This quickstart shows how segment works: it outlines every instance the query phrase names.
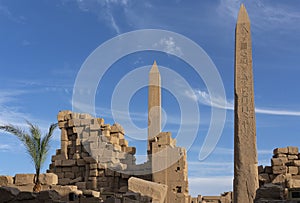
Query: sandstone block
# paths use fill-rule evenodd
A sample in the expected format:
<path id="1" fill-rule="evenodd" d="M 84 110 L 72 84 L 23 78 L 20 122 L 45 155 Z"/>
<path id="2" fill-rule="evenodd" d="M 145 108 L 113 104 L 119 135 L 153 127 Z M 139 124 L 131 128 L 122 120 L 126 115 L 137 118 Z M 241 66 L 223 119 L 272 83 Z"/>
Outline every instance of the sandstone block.
<path id="1" fill-rule="evenodd" d="M 77 166 L 83 166 L 87 163 L 83 160 L 85 159 L 78 159 L 76 160 Z"/>
<path id="2" fill-rule="evenodd" d="M 91 157 L 87 156 L 89 157 L 83 157 L 84 161 L 87 163 L 94 164 L 92 163 L 96 163 L 98 162 L 94 159 L 96 158 Z"/>
<path id="3" fill-rule="evenodd" d="M 139 193 L 144 196 L 147 196 L 152 198 L 153 200 L 153 202 L 163 203 L 165 200 L 167 192 L 167 185 L 160 184 L 149 181 L 144 180 L 137 178 L 131 177 L 128 181 L 128 189 L 131 191 Z"/>
<path id="4" fill-rule="evenodd" d="M 75 178 L 75 174 L 72 172 L 65 172 L 64 177 L 68 179 L 74 179 Z M 70 181 L 69 182 L 70 184 Z"/>
<path id="5" fill-rule="evenodd" d="M 300 160 L 293 160 L 294 166 L 300 166 Z"/>
<path id="6" fill-rule="evenodd" d="M 57 185 L 53 185 L 52 184 L 51 189 L 56 191 L 60 194 L 58 195 L 65 196 L 70 195 L 68 194 L 72 192 L 78 195 L 82 194 L 82 191 L 79 191 L 77 188 L 77 186 L 67 186 Z"/>
<path id="7" fill-rule="evenodd" d="M 9 184 L 13 184 L 13 177 L 11 176 L 0 176 L 0 186 L 7 186 Z"/>
<path id="8" fill-rule="evenodd" d="M 62 166 L 75 166 L 76 165 L 76 161 L 74 160 L 62 160 Z"/>
<path id="9" fill-rule="evenodd" d="M 298 155 L 289 155 L 286 157 L 290 160 L 297 160 L 298 159 Z"/>
<path id="10" fill-rule="evenodd" d="M 293 155 L 298 155 L 299 152 L 298 147 L 289 146 L 288 149 L 288 154 Z"/>
<path id="11" fill-rule="evenodd" d="M 81 177 L 78 177 L 70 181 L 70 184 L 72 184 L 80 182 L 84 179 L 80 176 Z"/>
<path id="12" fill-rule="evenodd" d="M 89 171 L 89 175 L 92 177 L 96 177 L 98 174 L 98 173 L 97 169 L 94 169 Z"/>
<path id="13" fill-rule="evenodd" d="M 97 165 L 98 166 L 95 162 L 94 164 L 90 164 L 90 169 L 97 169 Z"/>
<path id="14" fill-rule="evenodd" d="M 287 154 L 288 152 L 288 148 L 286 147 L 284 148 L 277 148 L 273 150 L 273 153 L 274 155 L 279 154 Z"/>
<path id="15" fill-rule="evenodd" d="M 288 169 L 288 173 L 294 175 L 298 174 L 298 167 L 294 166 L 289 166 Z"/>
<path id="16" fill-rule="evenodd" d="M 59 179 L 58 182 L 59 185 L 64 185 L 62 186 L 70 184 L 71 179 L 69 178 L 61 178 L 63 179 Z"/>
<path id="17" fill-rule="evenodd" d="M 40 174 L 40 177 L 39 177 L 41 184 L 48 185 L 54 185 L 58 184 L 58 176 L 56 174 L 52 173 L 47 173 L 45 174 Z"/>
<path id="18" fill-rule="evenodd" d="M 284 166 L 286 162 L 287 163 L 288 162 L 288 158 L 283 157 L 281 158 L 272 158 L 271 160 L 272 166 Z"/>
<path id="19" fill-rule="evenodd" d="M 16 174 L 15 177 L 15 184 L 18 185 L 24 185 L 34 183 L 35 174 Z"/>
<path id="20" fill-rule="evenodd" d="M 269 174 L 265 173 L 261 173 L 261 175 L 260 173 L 258 177 L 260 182 L 261 181 L 264 183 L 269 183 L 270 181 L 270 179 Z"/>
<path id="21" fill-rule="evenodd" d="M 74 184 L 78 187 L 78 189 L 82 190 L 86 189 L 86 182 L 78 182 Z"/>
<path id="22" fill-rule="evenodd" d="M 273 174 L 286 174 L 287 172 L 287 167 L 285 166 L 273 166 L 272 168 Z"/>
<path id="23" fill-rule="evenodd" d="M 100 192 L 92 190 L 83 190 L 83 195 L 84 195 L 88 197 L 95 197 L 99 198 L 100 196 Z"/>
<path id="24" fill-rule="evenodd" d="M 291 179 L 287 181 L 287 187 L 290 188 L 299 188 L 300 186 L 300 180 L 296 179 Z"/>

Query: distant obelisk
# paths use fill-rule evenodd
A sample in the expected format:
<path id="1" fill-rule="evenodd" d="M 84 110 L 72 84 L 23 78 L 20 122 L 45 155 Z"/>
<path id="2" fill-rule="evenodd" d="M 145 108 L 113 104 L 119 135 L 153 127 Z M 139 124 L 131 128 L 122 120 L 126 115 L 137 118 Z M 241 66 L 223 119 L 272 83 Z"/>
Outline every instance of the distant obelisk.
<path id="1" fill-rule="evenodd" d="M 254 101 L 253 73 L 252 66 L 252 50 L 250 28 L 250 21 L 244 5 L 242 4 L 239 12 L 236 26 L 235 41 L 235 107 L 234 111 L 235 115 L 234 144 L 234 203 L 253 203 L 255 198 L 257 188 L 259 187 L 258 180 L 257 159 L 256 136 L 255 110 Z"/>
<path id="2" fill-rule="evenodd" d="M 148 140 L 149 140 L 160 133 L 161 131 L 161 80 L 159 71 L 155 60 L 154 62 L 151 69 L 149 73 L 149 77 L 148 96 Z M 150 147 L 148 142 L 148 152 L 150 151 Z"/>

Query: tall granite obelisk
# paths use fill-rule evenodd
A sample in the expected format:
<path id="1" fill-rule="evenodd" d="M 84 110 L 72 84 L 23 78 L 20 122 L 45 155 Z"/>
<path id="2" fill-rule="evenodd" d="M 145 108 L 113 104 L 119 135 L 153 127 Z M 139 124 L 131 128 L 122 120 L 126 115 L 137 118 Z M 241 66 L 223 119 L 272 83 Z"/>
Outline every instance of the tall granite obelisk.
<path id="1" fill-rule="evenodd" d="M 235 115 L 234 144 L 234 203 L 253 203 L 256 193 L 257 188 L 259 187 L 258 180 L 257 162 L 256 135 L 255 110 L 254 101 L 253 71 L 252 68 L 252 51 L 250 27 L 250 21 L 244 5 L 242 4 L 239 12 L 236 26 L 235 41 L 235 107 L 234 111 Z"/>
<path id="2" fill-rule="evenodd" d="M 148 96 L 148 140 L 149 140 L 160 133 L 161 131 L 161 79 L 159 71 L 155 60 L 154 62 L 151 69 L 149 73 L 149 77 Z M 150 150 L 150 146 L 148 141 L 148 153 Z"/>

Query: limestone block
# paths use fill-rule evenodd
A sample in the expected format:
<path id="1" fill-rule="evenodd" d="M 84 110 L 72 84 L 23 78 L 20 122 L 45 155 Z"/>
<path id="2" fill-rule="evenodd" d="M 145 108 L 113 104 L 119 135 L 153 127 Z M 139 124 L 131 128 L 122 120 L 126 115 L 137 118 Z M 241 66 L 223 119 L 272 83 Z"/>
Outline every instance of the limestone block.
<path id="1" fill-rule="evenodd" d="M 63 160 L 62 162 L 62 166 L 75 166 L 76 164 L 76 160 Z"/>
<path id="2" fill-rule="evenodd" d="M 273 153 L 274 155 L 279 154 L 287 154 L 288 152 L 288 148 L 286 147 L 284 148 L 277 148 L 273 150 Z"/>
<path id="3" fill-rule="evenodd" d="M 13 177 L 11 176 L 0 176 L 0 186 L 7 186 L 9 184 L 13 184 Z"/>
<path id="4" fill-rule="evenodd" d="M 288 173 L 294 175 L 298 174 L 298 167 L 294 166 L 289 166 L 288 169 Z"/>
<path id="5" fill-rule="evenodd" d="M 287 158 L 281 157 L 283 158 L 272 158 L 271 160 L 272 166 L 284 166 L 286 162 L 287 163 L 288 162 L 288 158 Z"/>
<path id="6" fill-rule="evenodd" d="M 54 185 L 58 184 L 58 176 L 56 174 L 52 173 L 47 173 L 45 174 L 40 174 L 39 178 L 41 183 L 41 184 L 48 185 Z"/>
<path id="7" fill-rule="evenodd" d="M 293 155 L 298 155 L 299 152 L 298 147 L 289 146 L 288 149 L 288 154 Z"/>
<path id="8" fill-rule="evenodd" d="M 287 167 L 285 166 L 273 166 L 272 168 L 273 174 L 283 174 L 287 173 Z"/>
<path id="9" fill-rule="evenodd" d="M 2 187 L 0 187 L 0 192 L 1 202 L 9 202 L 15 198 L 20 192 L 18 189 L 4 186 Z"/>
<path id="10" fill-rule="evenodd" d="M 24 185 L 34 183 L 35 174 L 16 174 L 15 177 L 15 184 L 18 185 Z"/>
<path id="11" fill-rule="evenodd" d="M 167 192 L 167 185 L 160 184 L 149 181 L 144 180 L 137 178 L 131 177 L 128 181 L 128 188 L 129 190 L 134 192 L 139 193 L 144 196 L 147 196 L 152 198 L 153 202 L 163 203 L 165 200 Z"/>

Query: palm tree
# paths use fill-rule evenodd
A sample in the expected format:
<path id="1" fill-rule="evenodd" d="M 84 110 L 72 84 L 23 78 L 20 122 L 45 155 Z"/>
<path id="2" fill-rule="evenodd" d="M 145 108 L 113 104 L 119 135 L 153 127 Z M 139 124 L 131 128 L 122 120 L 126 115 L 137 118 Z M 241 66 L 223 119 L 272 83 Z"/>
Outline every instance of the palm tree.
<path id="1" fill-rule="evenodd" d="M 39 178 L 40 172 L 40 170 L 48 154 L 48 153 L 50 146 L 50 140 L 52 137 L 54 131 L 57 126 L 57 123 L 53 124 L 51 124 L 47 133 L 42 138 L 41 134 L 42 134 L 40 129 L 38 126 L 26 121 L 29 127 L 29 134 L 21 128 L 20 127 L 9 124 L 9 125 L 0 126 L 0 130 L 3 130 L 16 136 L 24 145 L 34 164 L 36 173 L 34 181 L 35 185 L 33 189 L 34 192 L 38 192 L 41 190 L 41 186 Z"/>

